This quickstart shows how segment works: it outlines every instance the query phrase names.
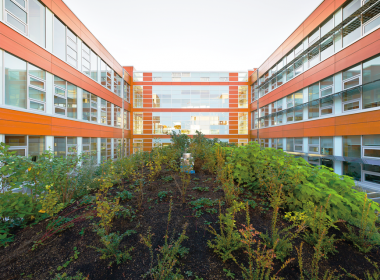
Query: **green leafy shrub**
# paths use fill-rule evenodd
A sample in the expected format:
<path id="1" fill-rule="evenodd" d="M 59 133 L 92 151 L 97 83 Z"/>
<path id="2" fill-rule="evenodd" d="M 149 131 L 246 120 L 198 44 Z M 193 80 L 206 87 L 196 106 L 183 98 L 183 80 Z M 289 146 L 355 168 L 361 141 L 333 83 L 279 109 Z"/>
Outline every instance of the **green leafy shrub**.
<path id="1" fill-rule="evenodd" d="M 102 254 L 101 259 L 112 259 L 109 264 L 110 267 L 116 262 L 118 265 L 128 260 L 132 259 L 130 253 L 133 249 L 133 247 L 126 249 L 125 246 L 123 251 L 119 249 L 121 241 L 125 236 L 129 236 L 137 232 L 133 230 L 129 230 L 122 234 L 119 233 L 119 232 L 107 234 L 104 228 L 100 228 L 96 230 L 98 235 L 101 237 L 101 242 L 105 248 L 98 248 L 93 246 L 89 246 L 89 248 L 93 248 L 98 252 Z"/>
<path id="2" fill-rule="evenodd" d="M 234 178 L 244 184 L 249 190 L 262 189 L 267 193 L 271 191 L 265 186 L 275 178 L 277 186 L 282 184 L 285 195 L 287 210 L 302 212 L 310 202 L 319 207 L 325 205 L 330 196 L 330 202 L 326 211 L 327 215 L 334 221 L 341 219 L 352 223 L 361 216 L 361 212 L 365 194 L 357 191 L 353 188 L 355 184 L 352 178 L 345 176 L 341 176 L 336 174 L 324 166 L 314 167 L 301 158 L 297 158 L 280 150 L 270 149 L 261 150 L 260 146 L 256 142 L 252 142 L 247 145 L 236 148 L 232 147 L 226 148 L 227 162 L 233 166 Z M 369 215 L 372 220 L 376 218 L 376 211 L 380 212 L 380 206 L 376 203 L 372 203 Z M 273 177 L 273 173 L 282 175 Z M 267 172 L 269 166 L 271 171 Z"/>
<path id="3" fill-rule="evenodd" d="M 220 231 L 220 235 L 210 224 L 208 230 L 216 237 L 211 242 L 209 239 L 207 243 L 209 248 L 213 249 L 215 253 L 219 255 L 224 262 L 232 258 L 232 253 L 242 247 L 241 237 L 236 227 L 235 215 L 245 207 L 243 203 L 235 201 L 229 209 L 228 207 L 226 214 L 221 214 L 221 206 L 220 209 L 219 219 Z"/>

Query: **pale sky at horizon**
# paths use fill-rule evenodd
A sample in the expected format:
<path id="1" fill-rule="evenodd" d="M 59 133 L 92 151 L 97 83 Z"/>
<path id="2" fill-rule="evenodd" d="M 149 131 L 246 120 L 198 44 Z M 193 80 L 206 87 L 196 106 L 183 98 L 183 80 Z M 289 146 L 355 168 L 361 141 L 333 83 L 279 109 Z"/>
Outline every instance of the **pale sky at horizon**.
<path id="1" fill-rule="evenodd" d="M 137 71 L 147 70 L 154 71 L 246 71 L 250 69 L 259 67 L 323 1 L 319 0 L 267 0 L 263 1 L 255 0 L 194 0 L 190 1 L 180 0 L 63 0 L 68 6 L 120 64 L 124 66 L 134 66 Z"/>

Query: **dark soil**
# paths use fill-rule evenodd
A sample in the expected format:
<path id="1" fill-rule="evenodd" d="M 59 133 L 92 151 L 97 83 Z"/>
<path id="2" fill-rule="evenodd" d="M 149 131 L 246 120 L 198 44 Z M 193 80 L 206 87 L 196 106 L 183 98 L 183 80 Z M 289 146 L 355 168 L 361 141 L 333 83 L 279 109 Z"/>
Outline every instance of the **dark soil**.
<path id="1" fill-rule="evenodd" d="M 218 213 L 210 214 L 203 209 L 204 214 L 200 217 L 195 217 L 195 212 L 188 203 L 182 204 L 180 193 L 173 182 L 166 182 L 160 178 L 154 182 L 146 185 L 143 206 L 138 210 L 136 194 L 132 200 L 120 202 L 124 206 L 132 206 L 136 211 L 136 217 L 131 221 L 127 218 L 116 218 L 113 223 L 112 232 L 118 231 L 122 233 L 133 228 L 137 233 L 123 239 L 121 247 L 134 247 L 132 253 L 132 260 L 117 266 L 108 267 L 109 260 L 100 260 L 101 254 L 87 246 L 103 247 L 97 234 L 93 230 L 92 223 L 96 222 L 98 218 L 92 220 L 86 219 L 77 223 L 72 227 L 58 234 L 53 235 L 35 250 L 31 250 L 34 242 L 40 240 L 47 231 L 47 225 L 52 220 L 46 220 L 20 231 L 16 235 L 15 241 L 6 248 L 0 248 L 0 279 L 4 280 L 15 279 L 52 279 L 58 273 L 72 275 L 79 271 L 90 279 L 142 279 L 142 275 L 150 269 L 151 262 L 148 248 L 140 242 L 140 234 L 145 235 L 149 227 L 154 234 L 152 241 L 154 249 L 163 245 L 167 224 L 170 197 L 166 197 L 162 202 L 158 201 L 158 192 L 163 191 L 172 191 L 173 202 L 172 218 L 169 227 L 169 235 L 175 234 L 176 238 L 187 222 L 186 234 L 189 238 L 183 242 L 183 246 L 189 248 L 189 254 L 179 260 L 179 267 L 183 275 L 188 271 L 192 272 L 192 277 L 185 276 L 186 279 L 195 279 L 195 275 L 204 279 L 229 279 L 223 269 L 227 269 L 235 275 L 235 279 L 241 279 L 241 270 L 232 260 L 225 263 L 207 246 L 207 240 L 211 240 L 214 236 L 206 228 L 205 222 L 212 222 L 212 226 L 217 228 Z M 340 240 L 336 245 L 339 253 L 322 260 L 320 267 L 321 274 L 328 270 L 343 274 L 343 268 L 363 279 L 366 271 L 373 271 L 374 267 L 365 259 L 365 255 L 359 252 L 353 245 Z M 215 182 L 215 176 L 203 174 L 194 174 L 188 191 L 188 202 L 203 197 L 214 199 L 222 199 L 225 195 Z M 250 211 L 251 222 L 255 229 L 261 232 L 266 232 L 271 227 L 272 211 L 263 212 L 258 206 Z M 299 269 L 297 255 L 295 248 L 300 246 L 302 239 L 296 239 L 293 245 L 292 262 L 278 275 L 287 279 L 299 279 Z M 72 212 L 69 217 L 79 216 L 92 211 L 93 206 L 81 207 L 77 201 L 58 215 L 64 216 Z M 314 250 L 309 244 L 304 243 L 303 254 L 305 269 L 309 268 Z M 74 246 L 80 253 L 79 258 L 61 270 L 56 270 L 74 255 Z M 367 256 L 378 264 L 380 259 L 379 249 L 370 252 Z M 242 251 L 238 251 L 235 256 L 239 262 L 246 264 L 246 254 Z M 238 227 L 245 222 L 245 212 L 237 216 Z M 196 186 L 209 187 L 208 193 L 192 189 Z M 341 231 L 335 230 L 329 234 L 336 234 L 337 238 L 342 238 Z M 278 224 L 282 227 L 288 226 L 281 217 Z M 281 268 L 281 263 L 277 260 L 274 273 Z M 130 183 L 124 183 L 122 187 L 129 190 Z M 161 177 L 169 176 L 167 172 L 161 172 Z M 344 224 L 337 225 L 344 231 Z M 79 234 L 84 228 L 84 234 Z M 214 207 L 217 211 L 219 206 Z M 115 186 L 113 192 L 117 190 Z"/>

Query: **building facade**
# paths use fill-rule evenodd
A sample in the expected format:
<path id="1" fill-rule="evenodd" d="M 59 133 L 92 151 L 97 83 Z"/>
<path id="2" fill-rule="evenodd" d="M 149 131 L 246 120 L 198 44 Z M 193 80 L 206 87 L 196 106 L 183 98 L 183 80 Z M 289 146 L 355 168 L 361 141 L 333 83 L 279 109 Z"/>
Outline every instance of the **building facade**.
<path id="1" fill-rule="evenodd" d="M 251 94 L 251 139 L 259 141 L 262 146 L 280 149 L 304 158 L 313 165 L 324 165 L 334 169 L 337 174 L 351 176 L 364 187 L 380 189 L 380 29 L 380 1 L 360 0 L 345 1 L 339 0 L 325 0 L 269 58 L 250 76 Z"/>
<path id="2" fill-rule="evenodd" d="M 121 66 L 61 0 L 0 0 L 0 142 L 4 142 L 20 155 L 37 156 L 49 148 L 57 156 L 92 152 L 94 160 L 99 163 L 104 159 L 127 155 L 141 150 L 148 151 L 156 145 L 168 145 L 171 131 L 194 135 L 198 130 L 208 137 L 243 145 L 256 140 L 264 147 L 281 149 L 300 157 L 315 165 L 326 165 L 339 174 L 352 176 L 365 187 L 380 188 L 380 0 L 324 0 L 314 11 L 260 67 L 251 71 L 177 72 L 136 71 L 133 66 Z"/>

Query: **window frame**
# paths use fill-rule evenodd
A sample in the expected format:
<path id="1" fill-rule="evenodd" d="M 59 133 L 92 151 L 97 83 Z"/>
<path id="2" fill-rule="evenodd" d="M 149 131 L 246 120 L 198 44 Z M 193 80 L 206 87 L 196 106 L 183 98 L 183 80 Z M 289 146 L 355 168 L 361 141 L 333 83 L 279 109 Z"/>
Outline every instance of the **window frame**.
<path id="1" fill-rule="evenodd" d="M 380 146 L 364 146 L 363 143 L 363 139 L 362 141 L 362 157 L 364 158 L 373 159 L 380 160 L 380 157 L 375 157 L 365 156 L 365 151 L 368 150 L 379 150 L 380 152 Z"/>
<path id="2" fill-rule="evenodd" d="M 46 86 L 46 79 L 44 80 L 39 77 L 33 75 L 28 72 L 30 72 L 29 67 L 30 63 L 28 61 L 27 64 L 27 109 L 30 110 L 37 112 L 46 112 L 46 101 L 47 97 Z M 45 101 L 34 99 L 30 97 L 30 88 L 40 91 L 45 93 Z M 44 88 L 42 89 L 38 87 L 31 84 L 30 79 L 31 78 L 32 78 L 43 83 L 44 84 Z M 40 110 L 31 108 L 30 103 L 31 102 L 32 102 L 40 104 L 44 106 L 44 110 Z M 45 78 L 46 76 L 46 71 L 38 67 L 40 69 L 45 72 Z M 67 98 L 66 100 L 66 106 L 67 104 Z"/>
<path id="3" fill-rule="evenodd" d="M 5 0 L 3 6 L 4 7 L 0 7 L 4 10 L 0 11 L 3 13 L 3 21 L 8 24 L 14 28 L 19 32 L 23 34 L 29 38 L 29 21 L 30 23 L 29 14 L 29 0 L 24 0 L 25 2 L 25 8 L 21 6 L 18 2 L 14 0 L 10 0 L 10 1 L 26 13 L 26 20 L 27 22 L 25 23 L 14 14 L 10 11 L 6 9 L 5 4 Z M 25 26 L 25 32 L 21 30 L 10 22 L 9 22 L 7 18 L 7 14 L 8 14 L 15 20 L 21 24 Z M 45 37 L 46 39 L 46 35 L 45 33 Z"/>

